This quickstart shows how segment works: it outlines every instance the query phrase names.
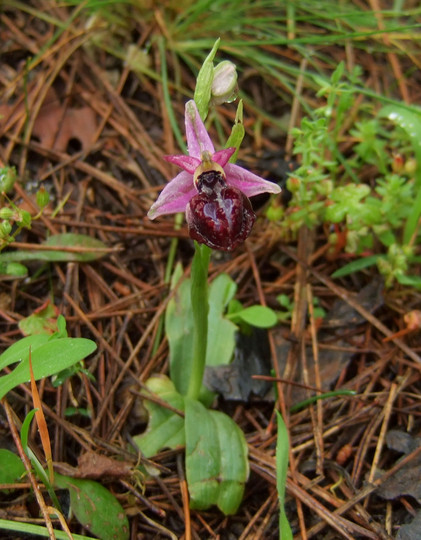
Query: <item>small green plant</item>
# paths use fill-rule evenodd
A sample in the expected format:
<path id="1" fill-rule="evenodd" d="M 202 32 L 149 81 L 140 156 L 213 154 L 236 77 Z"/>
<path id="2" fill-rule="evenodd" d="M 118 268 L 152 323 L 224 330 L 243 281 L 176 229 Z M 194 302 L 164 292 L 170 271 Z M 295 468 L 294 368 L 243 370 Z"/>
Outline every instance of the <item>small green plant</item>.
<path id="1" fill-rule="evenodd" d="M 27 211 L 15 205 L 7 196 L 17 181 L 16 168 L 7 166 L 0 169 L 0 253 L 0 275 L 18 278 L 27 276 L 27 267 L 20 263 L 27 261 L 36 260 L 51 262 L 65 262 L 70 261 L 87 262 L 102 257 L 108 250 L 104 243 L 96 239 L 86 235 L 70 233 L 51 235 L 34 250 L 25 250 L 21 249 L 14 251 L 4 250 L 13 243 L 19 234 L 25 229 L 30 230 L 33 222 L 41 217 L 49 202 L 49 193 L 42 187 L 36 192 L 36 200 L 39 210 L 34 217 Z"/>
<path id="2" fill-rule="evenodd" d="M 146 457 L 150 457 L 163 448 L 185 447 L 186 474 L 191 508 L 206 509 L 215 504 L 225 515 L 234 514 L 240 505 L 249 472 L 247 445 L 243 432 L 229 416 L 209 408 L 215 396 L 202 385 L 205 367 L 227 364 L 231 361 L 235 346 L 235 332 L 250 325 L 269 327 L 277 323 L 277 316 L 273 311 L 263 306 L 244 307 L 234 299 L 236 284 L 225 274 L 220 275 L 208 286 L 208 269 L 212 249 L 231 251 L 244 241 L 251 231 L 255 218 L 247 196 L 263 192 L 278 192 L 279 188 L 233 163 L 243 136 L 241 103 L 238 108 L 234 128 L 225 148 L 216 153 L 203 122 L 208 113 L 213 94 L 215 78 L 224 72 L 230 81 L 218 81 L 218 99 L 226 82 L 226 99 L 231 100 L 236 81 L 231 68 L 224 64 L 222 69 L 214 68 L 213 62 L 219 43 L 219 39 L 203 64 L 198 76 L 194 100 L 186 103 L 186 128 L 189 156 L 167 156 L 167 160 L 185 169 L 167 184 L 147 215 L 152 219 L 163 214 L 185 211 L 190 236 L 196 241 L 190 279 L 181 280 L 182 272 L 181 266 L 176 266 L 172 281 L 174 295 L 168 304 L 165 316 L 165 325 L 170 351 L 170 377 L 159 375 L 151 377 L 147 382 L 146 404 L 149 414 L 149 423 L 146 432 L 133 438 L 135 443 Z M 155 394 L 170 407 L 165 408 L 154 401 L 151 394 Z"/>
<path id="3" fill-rule="evenodd" d="M 60 315 L 57 320 L 57 331 L 51 335 L 44 333 L 31 335 L 18 340 L 0 355 L 0 371 L 9 366 L 15 366 L 11 372 L 0 376 L 0 399 L 4 397 L 10 390 L 23 383 L 30 381 L 30 372 L 29 361 L 31 356 L 35 381 L 59 373 L 63 370 L 78 363 L 96 349 L 96 344 L 91 340 L 84 338 L 72 338 L 67 336 L 66 326 L 64 317 Z"/>
<path id="4" fill-rule="evenodd" d="M 277 296 L 277 300 L 282 308 L 280 312 L 279 310 L 277 313 L 278 318 L 283 321 L 290 320 L 294 309 L 294 303 L 288 295 L 282 294 Z M 322 306 L 320 306 L 320 302 L 317 297 L 313 297 L 313 314 L 315 319 L 321 319 L 326 316 L 326 312 Z"/>
<path id="5" fill-rule="evenodd" d="M 272 208 L 268 212 L 268 217 L 277 219 L 288 235 L 305 225 L 311 228 L 321 224 L 331 228 L 328 238 L 332 253 L 338 254 L 343 250 L 351 256 L 364 256 L 334 273 L 332 277 L 339 277 L 374 264 L 385 277 L 386 286 L 390 286 L 395 280 L 421 288 L 421 278 L 409 275 L 411 264 L 419 262 L 414 248 L 419 233 L 419 221 L 421 214 L 421 108 L 396 103 L 387 105 L 377 111 L 375 104 L 370 101 L 356 109 L 356 97 L 364 92 L 358 68 L 347 76 L 341 62 L 328 81 L 314 77 L 320 88 L 318 95 L 325 97 L 326 103 L 314 111 L 312 117 L 305 117 L 298 128 L 294 129 L 294 154 L 299 155 L 300 165 L 289 177 L 287 185 L 292 194 L 292 200 L 280 217 Z M 355 143 L 345 154 L 340 148 L 345 135 Z M 371 177 L 366 181 L 361 180 L 368 166 L 372 167 Z"/>
<path id="6" fill-rule="evenodd" d="M 0 370 L 15 364 L 14 369 L 8 374 L 0 376 L 0 400 L 11 390 L 21 384 L 30 381 L 32 368 L 33 377 L 32 382 L 50 376 L 57 376 L 58 380 L 64 381 L 62 374 L 69 376 L 69 368 L 73 368 L 96 349 L 96 344 L 89 339 L 68 337 L 65 318 L 60 315 L 55 318 L 56 310 L 49 303 L 43 309 L 21 321 L 20 327 L 29 335 L 16 342 L 0 355 Z M 69 490 L 71 508 L 80 523 L 101 539 L 105 540 L 111 536 L 120 540 L 126 540 L 129 536 L 128 520 L 119 502 L 107 489 L 97 482 L 89 480 L 74 478 L 56 473 L 50 468 L 51 462 L 46 453 L 46 460 L 49 465 L 49 475 L 29 446 L 28 439 L 30 424 L 38 410 L 34 409 L 28 413 L 21 427 L 21 442 L 23 450 L 30 460 L 37 477 L 45 486 L 49 492 L 56 509 L 60 511 L 60 506 L 54 492 L 55 488 Z M 7 450 L 0 450 L 0 484 L 20 481 L 26 472 L 22 461 L 13 453 Z M 0 528 L 8 530 L 16 530 L 16 523 L 6 521 L 0 523 Z M 32 532 L 30 524 L 26 530 L 22 523 L 22 532 Z M 57 530 L 57 537 L 63 537 Z"/>

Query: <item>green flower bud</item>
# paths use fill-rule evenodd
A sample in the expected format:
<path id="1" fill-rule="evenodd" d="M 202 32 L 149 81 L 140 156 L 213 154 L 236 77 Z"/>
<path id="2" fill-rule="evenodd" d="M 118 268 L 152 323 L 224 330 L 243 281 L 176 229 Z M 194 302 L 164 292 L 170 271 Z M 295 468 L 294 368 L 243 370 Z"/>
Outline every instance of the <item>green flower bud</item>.
<path id="1" fill-rule="evenodd" d="M 12 189 L 17 177 L 16 171 L 15 167 L 6 166 L 0 169 L 0 192 L 6 193 Z"/>
<path id="2" fill-rule="evenodd" d="M 9 221 L 5 220 L 0 224 L 0 238 L 3 239 L 7 238 L 9 235 L 12 229 L 12 226 Z"/>
<path id="3" fill-rule="evenodd" d="M 211 89 L 212 102 L 217 105 L 222 103 L 234 101 L 237 96 L 237 73 L 235 64 L 229 61 L 223 61 L 216 66 L 213 71 L 213 79 Z"/>
<path id="4" fill-rule="evenodd" d="M 0 209 L 0 219 L 5 220 L 10 220 L 15 215 L 15 211 L 13 209 L 6 207 L 4 207 Z"/>
<path id="5" fill-rule="evenodd" d="M 40 186 L 42 187 L 37 191 L 36 196 L 36 201 L 38 206 L 42 209 L 46 207 L 48 205 L 49 201 L 49 193 L 45 190 L 44 186 Z"/>
<path id="6" fill-rule="evenodd" d="M 31 222 L 32 220 L 31 215 L 28 211 L 20 209 L 18 209 L 18 215 L 16 220 L 19 224 L 21 226 L 29 229 L 31 226 Z"/>

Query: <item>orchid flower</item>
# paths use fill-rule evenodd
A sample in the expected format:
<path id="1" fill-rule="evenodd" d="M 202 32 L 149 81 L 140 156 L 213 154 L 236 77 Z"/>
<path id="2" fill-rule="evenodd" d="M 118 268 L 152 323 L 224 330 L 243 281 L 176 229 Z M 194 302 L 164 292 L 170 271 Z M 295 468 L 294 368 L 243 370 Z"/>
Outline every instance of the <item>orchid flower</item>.
<path id="1" fill-rule="evenodd" d="M 165 160 L 182 168 L 181 172 L 167 184 L 148 212 L 148 218 L 154 219 L 162 215 L 185 212 L 191 238 L 212 248 L 230 252 L 246 239 L 250 233 L 256 217 L 253 211 L 248 197 L 263 193 L 280 193 L 279 186 L 256 175 L 237 165 L 228 163 L 236 148 L 228 148 L 215 152 L 213 144 L 201 119 L 194 101 L 190 100 L 185 105 L 185 120 L 188 155 L 178 155 L 164 156 Z"/>

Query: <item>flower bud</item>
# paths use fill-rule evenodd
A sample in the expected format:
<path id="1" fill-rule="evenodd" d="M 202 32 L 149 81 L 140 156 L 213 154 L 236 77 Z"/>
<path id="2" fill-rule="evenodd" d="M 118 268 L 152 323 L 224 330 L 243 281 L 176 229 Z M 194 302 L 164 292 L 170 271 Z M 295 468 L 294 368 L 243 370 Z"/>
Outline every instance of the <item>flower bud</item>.
<path id="1" fill-rule="evenodd" d="M 4 207 L 0 209 L 0 219 L 4 220 L 8 220 L 12 219 L 15 214 L 15 212 L 13 209 L 6 207 Z"/>
<path id="2" fill-rule="evenodd" d="M 30 229 L 31 227 L 31 222 L 32 220 L 31 215 L 28 211 L 20 209 L 18 209 L 18 215 L 16 220 L 19 225 L 26 228 Z"/>
<path id="3" fill-rule="evenodd" d="M 41 186 L 39 190 L 37 191 L 36 196 L 36 200 L 38 207 L 42 209 L 46 207 L 48 205 L 49 201 L 49 193 L 45 190 L 44 186 Z"/>
<path id="4" fill-rule="evenodd" d="M 9 221 L 5 220 L 0 224 L 0 238 L 2 239 L 7 239 L 12 229 L 12 226 Z"/>
<path id="5" fill-rule="evenodd" d="M 6 193 L 12 189 L 15 182 L 17 178 L 16 168 L 7 166 L 0 169 L 0 192 Z"/>
<path id="6" fill-rule="evenodd" d="M 234 101 L 237 95 L 237 77 L 236 66 L 230 61 L 223 61 L 214 68 L 212 85 L 211 89 L 212 101 L 217 105 L 226 102 Z"/>

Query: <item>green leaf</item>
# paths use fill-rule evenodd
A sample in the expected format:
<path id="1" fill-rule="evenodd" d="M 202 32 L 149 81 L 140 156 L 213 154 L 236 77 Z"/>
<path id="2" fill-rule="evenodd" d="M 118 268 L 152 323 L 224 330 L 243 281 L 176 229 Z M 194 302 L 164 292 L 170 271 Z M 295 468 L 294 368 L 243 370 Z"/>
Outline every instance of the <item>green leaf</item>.
<path id="1" fill-rule="evenodd" d="M 409 244 L 414 234 L 417 229 L 421 215 L 421 184 L 418 188 L 418 191 L 413 204 L 410 210 L 409 215 L 404 228 L 403 239 L 404 244 Z"/>
<path id="2" fill-rule="evenodd" d="M 19 481 L 21 477 L 25 474 L 25 468 L 21 460 L 17 455 L 10 451 L 6 449 L 0 449 L 0 484 L 14 483 Z"/>
<path id="3" fill-rule="evenodd" d="M 47 538 L 51 538 L 49 531 L 46 527 L 35 525 L 28 523 L 20 522 L 9 520 L 0 519 L 0 530 L 13 531 L 24 534 L 26 539 L 26 535 L 37 536 Z M 60 530 L 53 529 L 55 536 L 58 540 L 69 540 L 69 537 L 67 533 Z M 94 540 L 93 537 L 72 533 L 72 540 Z"/>
<path id="4" fill-rule="evenodd" d="M 29 360 L 29 356 L 30 344 L 35 337 L 39 339 L 34 341 L 38 345 L 34 350 L 30 349 L 35 380 L 50 376 L 77 363 L 93 352 L 96 348 L 96 344 L 91 340 L 83 338 L 68 338 L 54 339 L 41 344 L 44 335 L 31 336 L 22 340 L 29 339 L 29 341 L 25 342 L 26 347 L 19 346 L 20 357 L 13 356 L 19 363 L 15 369 L 9 374 L 0 377 L 0 399 L 12 389 L 20 384 L 30 381 Z M 11 355 L 6 356 L 6 366 L 10 363 Z"/>
<path id="5" fill-rule="evenodd" d="M 209 411 L 200 402 L 186 398 L 185 402 L 186 462 L 186 473 L 192 508 L 199 509 L 206 509 L 215 504 L 226 515 L 235 514 L 242 500 L 245 482 L 247 481 L 249 470 L 247 455 L 247 444 L 243 433 L 234 421 L 226 415 L 218 411 Z"/>
<path id="6" fill-rule="evenodd" d="M 237 290 L 237 286 L 233 280 L 226 274 L 221 274 L 211 283 L 209 290 L 208 342 L 206 356 L 206 365 L 211 366 L 226 365 L 231 362 L 235 346 L 235 335 L 237 328 L 234 323 L 223 316 L 225 310 L 229 303 L 233 298 Z"/>
<path id="7" fill-rule="evenodd" d="M 29 431 L 32 420 L 38 409 L 32 409 L 26 416 L 22 424 L 20 432 L 22 447 L 25 453 L 29 458 L 38 478 L 41 480 L 48 489 L 51 487 L 48 476 L 45 471 L 42 465 L 28 444 Z M 55 497 L 55 494 L 52 496 Z"/>
<path id="8" fill-rule="evenodd" d="M 191 368 L 193 344 L 193 333 L 194 323 L 191 308 L 190 285 L 190 280 L 188 279 L 180 284 L 172 299 L 169 302 L 165 314 L 165 326 L 167 338 L 169 343 L 170 360 L 170 375 L 177 391 L 183 395 L 187 392 L 188 380 L 185 374 L 190 372 Z M 172 282 L 172 289 L 176 283 Z"/>
<path id="9" fill-rule="evenodd" d="M 170 352 L 170 375 L 177 391 L 183 395 L 187 394 L 188 380 L 185 374 L 191 372 L 193 357 L 193 334 L 194 324 L 191 306 L 191 282 L 188 278 L 180 284 L 174 296 L 168 304 L 165 316 L 165 324 Z M 233 322 L 225 318 L 223 314 L 226 307 L 235 294 L 237 288 L 235 283 L 227 274 L 221 274 L 211 284 L 209 288 L 209 302 L 207 347 L 206 352 L 206 365 L 214 366 L 227 364 L 231 361 L 235 346 L 235 333 L 237 329 Z M 179 271 L 172 283 L 172 289 L 178 281 Z"/>
<path id="10" fill-rule="evenodd" d="M 27 268 L 23 265 L 19 263 L 15 262 L 10 262 L 2 261 L 0 264 L 0 274 L 3 279 L 8 279 L 4 277 L 9 275 L 9 279 L 20 278 L 25 277 L 28 273 Z"/>
<path id="11" fill-rule="evenodd" d="M 161 449 L 166 448 L 175 449 L 184 446 L 185 442 L 184 423 L 184 418 L 175 412 L 145 398 L 145 406 L 149 414 L 149 420 L 147 430 L 143 434 L 133 437 L 135 443 L 141 451 L 147 457 L 151 457 L 158 453 Z M 184 398 L 176 390 L 172 381 L 163 375 L 157 375 L 149 378 L 146 384 L 149 391 L 176 409 L 182 411 L 184 410 Z"/>
<path id="12" fill-rule="evenodd" d="M 81 262 L 87 262 L 95 260 L 104 256 L 108 250 L 107 246 L 101 241 L 86 235 L 69 233 L 64 233 L 51 236 L 44 242 L 40 245 L 52 247 L 57 247 L 57 250 L 23 250 L 11 251 L 0 253 L 0 262 L 38 260 L 52 262 L 66 262 L 70 261 Z M 82 248 L 82 252 L 72 251 L 63 251 L 59 248 L 71 248 L 75 249 Z"/>
<path id="13" fill-rule="evenodd" d="M 259 305 L 255 305 L 243 309 L 232 314 L 230 318 L 236 322 L 239 320 L 256 327 L 263 328 L 270 328 L 274 326 L 278 321 L 276 313 L 271 309 L 265 306 Z"/>
<path id="14" fill-rule="evenodd" d="M 351 262 L 347 264 L 341 268 L 335 271 L 331 276 L 333 278 L 337 278 L 346 276 L 355 272 L 360 271 L 370 266 L 375 265 L 380 258 L 385 258 L 381 255 L 371 255 L 373 256 L 368 256 Z"/>
<path id="15" fill-rule="evenodd" d="M 0 355 L 0 370 L 14 363 L 20 362 L 23 358 L 27 358 L 31 347 L 32 353 L 38 348 L 48 342 L 49 336 L 45 334 L 43 335 L 36 335 L 23 338 L 19 340 L 9 347 Z"/>
<path id="16" fill-rule="evenodd" d="M 72 478 L 55 473 L 55 487 L 68 490 L 70 495 L 70 504 L 73 512 L 80 523 L 99 538 L 103 540 L 128 540 L 130 536 L 128 520 L 123 508 L 115 497 L 103 486 L 97 482 L 90 480 Z"/>
<path id="17" fill-rule="evenodd" d="M 20 321 L 18 325 L 24 335 L 45 334 L 50 335 L 57 331 L 57 308 L 51 302 L 47 302 L 43 307 Z"/>
<path id="18" fill-rule="evenodd" d="M 401 284 L 407 286 L 411 286 L 419 290 L 421 290 L 421 278 L 420 276 L 408 275 L 398 274 L 396 277 L 397 281 Z"/>
<path id="19" fill-rule="evenodd" d="M 342 77 L 344 73 L 345 68 L 345 64 L 342 60 L 338 65 L 334 71 L 331 76 L 331 82 L 333 85 L 337 85 Z"/>
<path id="20" fill-rule="evenodd" d="M 276 452 L 277 489 L 280 506 L 279 529 L 279 536 L 280 540 L 292 540 L 293 536 L 288 520 L 285 513 L 285 493 L 287 477 L 289 456 L 289 440 L 288 431 L 281 415 L 278 411 L 277 413 L 277 424 L 278 430 Z"/>
<path id="21" fill-rule="evenodd" d="M 387 118 L 404 130 L 410 140 L 413 147 L 417 162 L 416 179 L 416 186 L 421 189 L 421 109 L 413 105 L 409 106 L 401 106 L 397 104 L 384 106 L 379 112 L 379 118 Z"/>
<path id="22" fill-rule="evenodd" d="M 197 106 L 200 116 L 203 121 L 206 119 L 208 112 L 209 104 L 211 97 L 211 90 L 214 74 L 214 70 L 213 61 L 219 46 L 220 38 L 218 38 L 215 43 L 211 51 L 205 60 L 197 76 L 196 85 L 194 96 L 194 100 Z"/>
<path id="23" fill-rule="evenodd" d="M 404 233 L 404 243 L 408 244 L 416 229 L 419 220 L 421 216 L 421 109 L 413 105 L 409 106 L 388 105 L 379 110 L 379 117 L 387 118 L 399 126 L 404 130 L 411 142 L 414 152 L 416 158 L 417 166 L 415 173 L 415 186 L 417 195 L 405 226 Z"/>

